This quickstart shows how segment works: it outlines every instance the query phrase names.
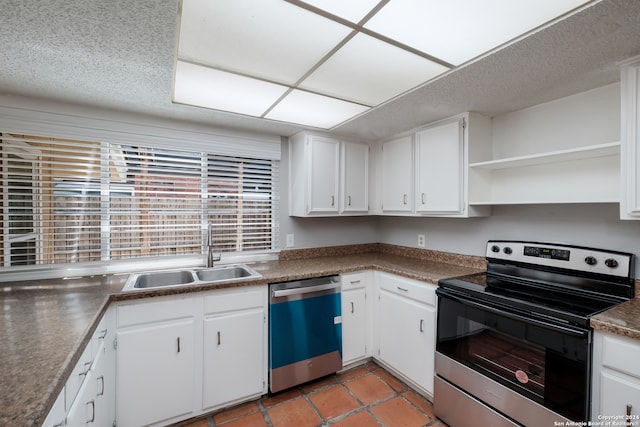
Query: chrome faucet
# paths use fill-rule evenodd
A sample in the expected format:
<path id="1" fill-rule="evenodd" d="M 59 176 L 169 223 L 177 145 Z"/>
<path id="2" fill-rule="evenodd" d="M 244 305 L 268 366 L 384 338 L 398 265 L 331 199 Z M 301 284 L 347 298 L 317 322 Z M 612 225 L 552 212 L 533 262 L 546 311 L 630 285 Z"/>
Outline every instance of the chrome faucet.
<path id="1" fill-rule="evenodd" d="M 213 251 L 212 232 L 212 228 L 211 224 L 208 224 L 207 248 L 207 268 L 212 268 L 215 261 L 220 261 L 221 257 L 220 253 L 217 254 L 217 257 L 214 257 Z"/>

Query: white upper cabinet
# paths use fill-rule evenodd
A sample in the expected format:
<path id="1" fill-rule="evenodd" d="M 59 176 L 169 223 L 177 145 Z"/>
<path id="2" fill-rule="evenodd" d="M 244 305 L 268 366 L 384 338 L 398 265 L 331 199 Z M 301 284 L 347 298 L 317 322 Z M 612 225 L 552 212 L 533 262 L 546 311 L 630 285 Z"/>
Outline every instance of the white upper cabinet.
<path id="1" fill-rule="evenodd" d="M 368 213 L 369 207 L 368 193 L 369 189 L 368 184 L 369 178 L 368 174 L 369 168 L 369 152 L 370 148 L 368 144 L 341 142 L 341 173 L 340 186 L 341 190 L 340 208 L 340 212 L 347 213 L 357 213 L 364 214 Z"/>
<path id="2" fill-rule="evenodd" d="M 473 113 L 466 113 L 419 128 L 382 144 L 380 165 L 382 170 L 382 176 L 379 182 L 382 214 L 394 215 L 449 216 L 457 217 L 484 216 L 489 213 L 489 208 L 469 206 L 467 202 L 468 186 L 467 166 L 470 159 L 481 158 L 490 150 L 490 141 L 491 127 L 490 119 Z"/>
<path id="3" fill-rule="evenodd" d="M 463 127 L 465 122 L 461 119 L 431 127 L 416 133 L 415 138 L 415 165 L 416 177 L 415 206 L 416 212 L 451 213 L 461 213 L 463 206 L 462 202 L 463 188 Z"/>
<path id="4" fill-rule="evenodd" d="M 640 139 L 640 57 L 636 57 L 623 65 L 621 71 L 621 98 L 622 102 L 621 121 L 621 210 L 621 219 L 640 219 Z"/>
<path id="5" fill-rule="evenodd" d="M 299 133 L 290 138 L 289 151 L 290 170 L 289 183 L 290 216 L 334 216 L 342 214 L 368 214 L 368 161 L 369 149 L 368 145 L 341 141 L 328 137 L 304 133 Z"/>
<path id="6" fill-rule="evenodd" d="M 382 209 L 384 213 L 392 213 L 396 212 L 405 213 L 409 213 L 413 211 L 413 136 L 405 136 L 386 142 L 382 145 L 382 180 L 381 184 L 382 198 Z"/>

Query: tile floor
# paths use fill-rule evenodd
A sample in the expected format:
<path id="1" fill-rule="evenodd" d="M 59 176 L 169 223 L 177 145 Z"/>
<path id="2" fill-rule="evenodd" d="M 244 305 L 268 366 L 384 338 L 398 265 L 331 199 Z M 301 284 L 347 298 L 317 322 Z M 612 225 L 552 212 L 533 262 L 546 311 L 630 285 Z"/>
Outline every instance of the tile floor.
<path id="1" fill-rule="evenodd" d="M 184 422 L 175 426 L 186 427 L 315 427 L 319 426 L 344 427 L 400 427 L 448 427 L 434 416 L 432 404 L 374 362 L 370 362 L 339 374 L 329 376 L 313 382 L 222 411 L 201 419 Z"/>

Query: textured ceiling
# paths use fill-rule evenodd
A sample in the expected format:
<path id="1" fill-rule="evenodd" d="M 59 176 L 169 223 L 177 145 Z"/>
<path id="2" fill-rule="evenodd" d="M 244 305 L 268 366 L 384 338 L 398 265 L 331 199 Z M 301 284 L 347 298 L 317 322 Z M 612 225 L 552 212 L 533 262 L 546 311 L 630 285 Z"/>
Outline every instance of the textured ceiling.
<path id="1" fill-rule="evenodd" d="M 20 95 L 204 123 L 218 127 L 287 136 L 301 130 L 299 126 L 175 104 L 171 102 L 172 76 L 176 52 L 178 0 L 0 0 L 0 93 Z M 617 62 L 640 54 L 640 0 L 604 0 L 597 2 L 551 26 L 543 28 L 490 54 L 462 66 L 333 130 L 337 136 L 371 140 L 381 139 L 429 122 L 466 111 L 477 111 L 490 116 L 526 107 L 619 80 Z"/>

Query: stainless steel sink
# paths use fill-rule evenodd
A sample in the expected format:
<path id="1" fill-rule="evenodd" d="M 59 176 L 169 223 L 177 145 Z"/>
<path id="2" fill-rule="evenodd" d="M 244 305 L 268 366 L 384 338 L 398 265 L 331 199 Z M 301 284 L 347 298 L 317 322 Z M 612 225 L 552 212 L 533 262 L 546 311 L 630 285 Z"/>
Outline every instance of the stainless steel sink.
<path id="1" fill-rule="evenodd" d="M 260 277 L 260 274 L 256 272 L 252 269 L 244 265 L 234 265 L 232 266 L 226 266 L 216 267 L 198 270 L 195 270 L 195 274 L 200 281 L 207 282 L 211 282 L 244 278 Z"/>
<path id="2" fill-rule="evenodd" d="M 200 284 L 205 284 L 229 281 L 243 280 L 262 277 L 261 275 L 246 265 L 224 265 L 219 267 L 160 271 L 154 271 L 131 274 L 123 287 L 123 291 L 142 289 L 148 289 L 164 287 L 173 287 Z"/>
<path id="3" fill-rule="evenodd" d="M 193 274 L 187 270 L 180 270 L 178 271 L 171 271 L 151 272 L 138 274 L 134 281 L 133 288 L 151 288 L 169 286 L 182 285 L 192 283 L 195 281 Z"/>

